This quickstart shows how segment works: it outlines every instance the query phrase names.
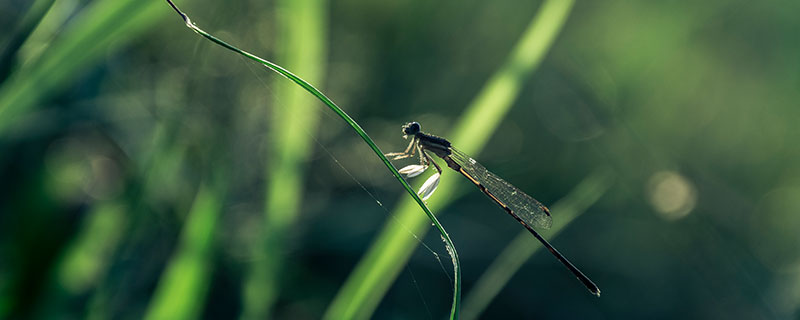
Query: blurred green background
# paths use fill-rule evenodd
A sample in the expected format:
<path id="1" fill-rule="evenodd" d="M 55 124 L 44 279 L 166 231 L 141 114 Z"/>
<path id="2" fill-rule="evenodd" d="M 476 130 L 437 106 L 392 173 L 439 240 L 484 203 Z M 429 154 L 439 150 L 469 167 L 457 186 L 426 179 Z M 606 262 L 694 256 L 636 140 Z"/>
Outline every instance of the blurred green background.
<path id="1" fill-rule="evenodd" d="M 408 121 L 420 121 L 425 131 L 450 138 L 456 147 L 475 143 L 454 134 L 470 105 L 480 105 L 479 91 L 490 96 L 483 105 L 501 104 L 494 94 L 507 89 L 509 112 L 496 111 L 497 129 L 471 125 L 466 132 L 489 140 L 471 154 L 488 168 L 552 208 L 556 230 L 541 232 L 602 288 L 601 298 L 592 297 L 556 260 L 542 250 L 525 259 L 538 244 L 514 221 L 455 172 L 444 172 L 442 196 L 429 201 L 453 239 L 462 261 L 464 317 L 564 319 L 690 318 L 793 319 L 800 317 L 800 122 L 800 1 L 546 1 L 371 1 L 356 0 L 186 1 L 177 2 L 202 29 L 287 68 L 316 86 L 354 117 L 386 153 L 404 149 L 399 126 Z M 410 198 L 370 149 L 343 121 L 295 84 L 192 33 L 165 2 L 134 0 L 1 0 L 0 5 L 0 273 L 0 318 L 190 319 L 195 318 L 443 318 L 450 310 L 453 271 L 444 246 L 417 206 L 413 211 L 422 231 L 395 209 Z M 521 39 L 536 23 L 553 42 L 538 43 L 543 55 L 521 65 L 512 57 Z M 513 79 L 506 87 L 485 86 L 501 74 Z M 410 181 L 417 188 L 430 173 Z M 394 229 L 397 238 L 379 238 Z M 518 271 L 507 258 L 517 256 Z M 398 168 L 415 160 L 395 162 Z"/>

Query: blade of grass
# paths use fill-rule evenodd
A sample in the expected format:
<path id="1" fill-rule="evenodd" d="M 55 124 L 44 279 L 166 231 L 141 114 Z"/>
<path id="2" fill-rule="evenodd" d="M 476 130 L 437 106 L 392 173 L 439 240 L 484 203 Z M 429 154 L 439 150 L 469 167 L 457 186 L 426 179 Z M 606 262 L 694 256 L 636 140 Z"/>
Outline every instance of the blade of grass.
<path id="1" fill-rule="evenodd" d="M 203 184 L 199 190 L 186 221 L 179 246 L 164 272 L 149 306 L 145 319 L 198 319 L 203 308 L 211 271 L 211 261 L 213 253 L 214 236 L 217 223 L 222 207 L 224 188 L 220 186 L 214 186 Z"/>
<path id="2" fill-rule="evenodd" d="M 100 285 L 107 280 L 107 273 L 120 253 L 120 248 L 125 241 L 130 242 L 134 225 L 145 213 L 142 209 L 144 195 L 154 192 L 153 189 L 176 183 L 175 173 L 184 156 L 183 148 L 174 148 L 173 135 L 166 133 L 177 125 L 173 117 L 164 117 L 168 122 L 158 126 L 153 136 L 151 152 L 144 153 L 139 161 L 141 168 L 136 175 L 142 178 L 142 184 L 138 186 L 131 186 L 130 194 L 91 204 L 92 209 L 85 219 L 84 224 L 76 239 L 68 245 L 62 258 L 55 269 L 55 277 L 52 287 L 37 308 L 44 315 L 38 318 L 52 318 L 62 314 L 67 306 L 85 298 L 86 293 L 92 292 L 89 301 L 108 300 L 102 296 L 110 293 Z M 109 318 L 105 303 L 97 307 L 89 307 L 88 318 Z"/>
<path id="3" fill-rule="evenodd" d="M 140 183 L 131 183 L 126 195 L 114 200 L 110 204 L 104 203 L 96 206 L 111 206 L 124 207 L 126 211 L 120 224 L 124 224 L 124 229 L 120 231 L 123 236 L 117 247 L 113 248 L 114 256 L 105 261 L 98 259 L 93 260 L 94 265 L 108 263 L 106 267 L 110 269 L 119 268 L 119 263 L 125 260 L 125 256 L 130 256 L 133 250 L 129 246 L 136 246 L 146 235 L 141 230 L 151 227 L 149 218 L 152 214 L 145 199 L 157 198 L 156 194 L 161 195 L 167 190 L 181 189 L 180 169 L 187 157 L 187 145 L 176 142 L 181 135 L 181 126 L 182 112 L 179 108 L 163 112 L 160 122 L 156 125 L 146 153 L 140 154 L 134 162 L 140 164 L 137 171 L 132 172 L 131 180 Z M 126 287 L 119 285 L 117 274 L 111 277 L 107 276 L 92 283 L 92 293 L 87 303 L 86 319 L 107 319 L 114 316 L 114 309 L 113 302 L 117 289 Z M 188 209 L 181 209 L 183 200 L 174 199 L 178 212 L 191 211 Z M 174 102 L 167 100 L 156 102 L 162 106 Z M 94 238 L 86 241 L 107 241 L 106 239 Z"/>
<path id="4" fill-rule="evenodd" d="M 455 248 L 448 234 L 438 220 L 423 201 L 403 178 L 380 149 L 361 127 L 345 112 L 330 99 L 310 84 L 287 70 L 276 64 L 244 51 L 221 40 L 202 30 L 192 23 L 188 16 L 178 9 L 171 0 L 166 0 L 181 17 L 188 27 L 200 35 L 213 42 L 245 57 L 259 63 L 294 82 L 316 97 L 352 127 L 356 132 L 369 146 L 413 198 L 419 207 L 423 209 L 429 219 L 440 233 L 445 242 L 454 264 L 454 292 L 450 315 L 450 319 L 457 319 L 460 310 L 461 280 L 460 262 Z"/>
<path id="5" fill-rule="evenodd" d="M 16 68 L 27 68 L 33 63 L 37 63 L 42 54 L 47 53 L 51 45 L 56 41 L 52 41 L 62 34 L 65 29 L 68 29 L 74 15 L 76 15 L 84 7 L 79 3 L 64 1 L 55 1 L 49 8 L 35 28 L 30 34 L 15 54 L 18 65 L 12 66 Z"/>
<path id="6" fill-rule="evenodd" d="M 16 54 L 22 45 L 45 15 L 56 0 L 36 0 L 30 7 L 13 32 L 11 38 L 7 43 L 0 56 L 0 83 L 4 82 L 11 70 L 16 64 Z"/>
<path id="7" fill-rule="evenodd" d="M 68 84 L 89 65 L 96 61 L 111 50 L 117 49 L 148 29 L 164 14 L 163 8 L 153 1 L 126 0 L 116 1 L 94 1 L 75 18 L 71 20 L 75 23 L 69 26 L 49 48 L 46 54 L 42 55 L 39 60 L 24 67 L 13 71 L 0 88 L 0 134 L 17 123 L 21 115 L 43 101 Z"/>
<path id="8" fill-rule="evenodd" d="M 465 114 L 458 120 L 454 129 L 447 137 L 458 145 L 459 149 L 469 154 L 478 154 L 510 108 L 518 95 L 522 84 L 541 62 L 564 23 L 573 5 L 573 1 L 557 0 L 549 0 L 544 2 L 502 66 L 496 71 L 466 109 Z M 326 314 L 326 319 L 362 319 L 369 318 L 418 244 L 414 238 L 408 236 L 409 230 L 420 237 L 427 229 L 426 222 L 415 215 L 411 201 L 403 201 L 392 214 L 398 218 L 399 222 L 386 225 L 376 241 L 365 256 L 359 263 L 331 304 Z M 439 211 L 455 199 L 462 192 L 456 189 L 460 179 L 442 179 L 436 195 L 428 201 L 433 211 Z M 404 228 L 396 227 L 403 224 Z"/>
<path id="9" fill-rule="evenodd" d="M 276 79 L 282 82 L 276 84 L 273 105 L 278 107 L 273 108 L 270 139 L 267 147 L 271 150 L 268 156 L 266 178 L 267 184 L 266 191 L 264 231 L 260 235 L 260 239 L 254 247 L 254 258 L 244 285 L 244 302 L 243 319 L 264 319 L 269 317 L 271 308 L 278 294 L 283 266 L 283 251 L 286 236 L 296 220 L 303 196 L 302 183 L 307 159 L 312 151 L 312 141 L 310 133 L 314 132 L 318 122 L 313 98 L 299 88 L 283 83 L 283 79 Z M 303 75 L 308 82 L 320 83 L 324 78 L 326 55 L 326 0 L 279 0 L 276 4 L 278 31 L 277 59 L 284 61 L 284 65 Z"/>
<path id="10" fill-rule="evenodd" d="M 119 201 L 107 201 L 93 205 L 76 237 L 68 246 L 54 270 L 53 278 L 41 302 L 37 304 L 35 318 L 57 318 L 76 301 L 96 287 L 97 283 L 106 275 L 112 258 L 122 239 L 128 222 L 125 204 Z"/>
<path id="11" fill-rule="evenodd" d="M 464 319 L 477 319 L 492 300 L 507 283 L 510 279 L 534 253 L 538 252 L 542 247 L 538 242 L 533 239 L 527 231 L 521 231 L 518 235 L 497 257 L 478 280 L 473 288 L 465 299 L 465 306 L 463 313 Z M 610 168 L 601 168 L 595 170 L 575 187 L 569 194 L 554 204 L 551 208 L 552 212 L 557 213 L 557 217 L 549 231 L 551 237 L 555 237 L 568 225 L 577 218 L 599 199 L 613 184 L 614 176 Z"/>

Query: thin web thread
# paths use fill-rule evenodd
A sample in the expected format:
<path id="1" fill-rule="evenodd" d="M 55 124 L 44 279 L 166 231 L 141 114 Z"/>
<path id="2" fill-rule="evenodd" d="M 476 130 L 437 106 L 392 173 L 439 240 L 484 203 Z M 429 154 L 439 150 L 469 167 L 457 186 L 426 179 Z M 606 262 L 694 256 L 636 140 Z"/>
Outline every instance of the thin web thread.
<path id="1" fill-rule="evenodd" d="M 452 278 L 443 263 L 439 254 L 429 246 L 419 237 L 386 208 L 376 195 L 369 191 L 326 147 L 308 130 L 304 130 L 307 135 L 344 171 L 359 187 L 381 207 L 387 216 L 391 217 L 392 221 L 413 237 L 416 241 L 432 254 L 449 281 L 453 282 Z M 243 57 L 240 58 L 248 68 L 256 77 L 267 90 L 270 87 L 267 83 L 253 68 L 250 61 Z M 421 296 L 421 291 L 418 286 L 415 279 L 414 284 Z M 331 118 L 333 117 L 326 112 L 321 112 L 325 116 Z M 451 251 L 447 246 L 445 241 L 446 250 Z M 410 273 L 411 271 L 407 266 L 406 268 Z"/>
<path id="2" fill-rule="evenodd" d="M 429 319 L 433 319 L 433 316 L 428 305 L 427 304 L 424 298 L 424 296 L 412 271 L 410 267 L 405 267 L 408 272 L 411 278 L 411 280 L 414 285 L 415 289 L 416 289 L 422 303 L 425 308 L 427 313 L 428 313 Z"/>

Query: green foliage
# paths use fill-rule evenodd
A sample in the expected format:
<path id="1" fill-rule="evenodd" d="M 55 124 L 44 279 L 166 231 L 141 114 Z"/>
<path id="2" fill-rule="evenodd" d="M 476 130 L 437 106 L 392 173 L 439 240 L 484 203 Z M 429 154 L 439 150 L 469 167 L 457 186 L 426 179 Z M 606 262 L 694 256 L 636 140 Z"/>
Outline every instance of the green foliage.
<path id="1" fill-rule="evenodd" d="M 0 101 L 0 318 L 279 318 L 439 318 L 458 306 L 462 286 L 464 318 L 797 318 L 800 305 L 798 263 L 800 175 L 798 84 L 798 3 L 782 1 L 743 2 L 517 1 L 178 1 L 204 31 L 270 59 L 318 87 L 320 91 L 274 64 L 235 54 L 187 31 L 164 1 L 104 0 L 88 1 L 8 0 L 0 3 Z M 406 121 L 417 121 L 551 208 L 554 227 L 541 233 L 602 288 L 603 297 L 592 297 L 516 223 L 455 172 L 444 171 L 438 191 L 426 203 L 452 237 L 462 261 L 455 286 L 439 233 L 427 233 L 430 221 L 407 193 L 414 190 L 385 170 L 417 161 L 376 159 L 375 152 L 403 150 L 399 129 Z M 359 122 L 342 122 L 337 112 L 333 99 Z M 416 188 L 425 176 L 409 180 Z"/>

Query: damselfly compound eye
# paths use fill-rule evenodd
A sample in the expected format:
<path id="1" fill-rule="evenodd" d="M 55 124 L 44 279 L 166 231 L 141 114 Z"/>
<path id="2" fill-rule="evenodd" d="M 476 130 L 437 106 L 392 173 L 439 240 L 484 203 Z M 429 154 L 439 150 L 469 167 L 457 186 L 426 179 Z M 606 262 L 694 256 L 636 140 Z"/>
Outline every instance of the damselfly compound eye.
<path id="1" fill-rule="evenodd" d="M 414 135 L 420 131 L 421 127 L 419 123 L 417 122 L 411 122 L 404 125 L 402 130 L 405 135 Z"/>

